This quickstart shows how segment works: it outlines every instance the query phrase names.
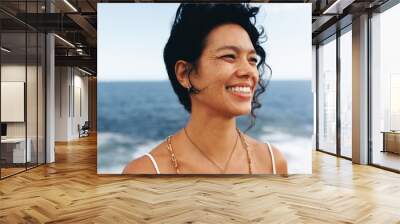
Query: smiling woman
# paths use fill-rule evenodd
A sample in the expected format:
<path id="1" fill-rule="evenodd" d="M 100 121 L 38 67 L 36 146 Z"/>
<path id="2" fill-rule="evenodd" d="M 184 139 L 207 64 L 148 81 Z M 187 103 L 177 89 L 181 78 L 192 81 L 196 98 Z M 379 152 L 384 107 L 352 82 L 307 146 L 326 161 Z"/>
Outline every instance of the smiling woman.
<path id="1" fill-rule="evenodd" d="M 190 119 L 184 128 L 171 136 L 147 154 L 129 163 L 124 169 L 123 174 L 279 174 L 287 174 L 286 160 L 277 148 L 267 143 L 262 143 L 245 134 L 236 127 L 236 117 L 250 114 L 251 122 L 249 129 L 254 126 L 256 118 L 255 110 L 261 107 L 257 97 L 264 92 L 268 81 L 263 78 L 265 67 L 265 52 L 260 43 L 263 36 L 263 30 L 256 27 L 255 17 L 258 12 L 259 8 L 251 7 L 247 4 L 181 4 L 177 11 L 170 35 L 164 50 L 164 59 L 169 78 L 173 88 L 184 108 L 191 114 Z"/>

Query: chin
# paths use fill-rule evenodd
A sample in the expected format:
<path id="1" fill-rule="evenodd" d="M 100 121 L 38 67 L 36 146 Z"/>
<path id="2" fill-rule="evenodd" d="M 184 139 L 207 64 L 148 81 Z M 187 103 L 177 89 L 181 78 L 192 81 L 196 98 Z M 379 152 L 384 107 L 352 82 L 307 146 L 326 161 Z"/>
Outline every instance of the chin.
<path id="1" fill-rule="evenodd" d="M 240 107 L 242 108 L 238 107 L 240 108 L 236 108 L 232 110 L 232 112 L 236 118 L 236 116 L 240 116 L 249 115 L 251 112 L 251 107 Z"/>
<path id="2" fill-rule="evenodd" d="M 247 115 L 251 113 L 251 102 L 252 97 L 247 96 L 245 97 L 241 96 L 239 97 L 230 93 L 229 93 L 228 97 L 225 98 L 226 106 L 226 111 L 236 117 L 238 116 L 242 116 Z"/>

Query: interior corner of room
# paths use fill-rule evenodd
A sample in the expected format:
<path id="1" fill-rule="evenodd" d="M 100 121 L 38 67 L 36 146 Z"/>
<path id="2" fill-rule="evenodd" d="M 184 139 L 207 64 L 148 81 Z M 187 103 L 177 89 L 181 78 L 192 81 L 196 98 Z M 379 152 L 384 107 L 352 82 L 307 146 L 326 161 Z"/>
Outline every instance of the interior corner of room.
<path id="1" fill-rule="evenodd" d="M 397 55 L 400 50 L 399 40 L 400 34 L 396 27 L 400 20 L 400 4 L 396 1 L 339 1 L 317 1 L 316 8 L 313 14 L 313 42 L 314 80 L 316 87 L 315 103 L 316 107 L 315 119 L 316 123 L 314 132 L 317 136 L 315 148 L 319 151 L 350 160 L 354 163 L 374 166 L 396 172 L 400 172 L 400 66 Z M 318 14 L 318 8 L 324 9 L 322 14 Z"/>
<path id="2" fill-rule="evenodd" d="M 65 3 L 57 1 L 37 0 L 39 1 L 0 1 L 0 83 L 0 112 L 1 133 L 0 156 L 0 180 L 43 164 L 55 162 L 55 143 L 73 141 L 83 137 L 88 136 L 89 132 L 95 133 L 96 123 L 95 115 L 96 107 L 96 64 L 95 41 L 88 39 L 83 35 L 83 28 L 77 25 L 65 32 L 64 28 L 57 25 L 60 16 L 71 22 L 68 12 L 72 10 Z M 28 14 L 32 16 L 39 19 L 24 17 Z M 44 21 L 49 21 L 52 25 L 48 26 Z M 41 20 L 41 16 L 47 16 L 47 19 Z M 82 62 L 82 58 L 87 59 Z"/>

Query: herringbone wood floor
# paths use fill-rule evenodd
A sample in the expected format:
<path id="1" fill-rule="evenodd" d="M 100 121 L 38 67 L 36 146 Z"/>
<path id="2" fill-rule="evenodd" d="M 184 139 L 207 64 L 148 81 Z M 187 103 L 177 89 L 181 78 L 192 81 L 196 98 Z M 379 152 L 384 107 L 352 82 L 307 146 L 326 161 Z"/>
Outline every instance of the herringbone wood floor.
<path id="1" fill-rule="evenodd" d="M 0 181 L 0 223 L 184 223 L 361 223 L 400 223 L 400 175 L 368 166 L 352 165 L 351 162 L 318 152 L 313 153 L 313 176 L 294 175 L 287 178 L 270 176 L 236 176 L 226 177 L 194 176 L 182 178 L 170 177 L 97 176 L 96 171 L 96 137 L 90 137 L 66 144 L 58 144 L 56 148 L 56 163 L 39 167 L 21 174 Z"/>

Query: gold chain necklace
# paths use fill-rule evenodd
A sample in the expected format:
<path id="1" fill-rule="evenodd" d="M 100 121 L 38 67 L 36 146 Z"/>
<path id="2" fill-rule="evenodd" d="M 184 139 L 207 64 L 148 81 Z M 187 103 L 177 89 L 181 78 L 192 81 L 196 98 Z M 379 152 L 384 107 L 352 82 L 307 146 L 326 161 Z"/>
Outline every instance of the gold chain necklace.
<path id="1" fill-rule="evenodd" d="M 205 153 L 204 152 L 200 147 L 195 144 L 193 140 L 192 140 L 187 132 L 186 128 L 184 128 L 184 132 L 187 137 L 193 146 L 195 146 L 196 149 L 210 162 L 219 170 L 221 174 L 225 173 L 228 165 L 232 157 L 233 153 L 235 149 L 239 138 L 239 134 L 238 134 L 234 145 L 231 151 L 227 161 L 225 163 L 224 168 L 222 168 L 214 161 Z"/>
<path id="2" fill-rule="evenodd" d="M 239 137 L 246 151 L 247 158 L 249 170 L 249 174 L 252 174 L 253 172 L 251 159 L 249 151 L 249 146 L 247 142 L 239 129 L 237 128 L 238 133 L 238 137 L 236 140 L 235 145 L 227 162 L 223 170 L 212 160 L 211 160 L 195 145 L 186 132 L 186 129 L 184 129 L 186 135 L 191 142 L 211 163 L 218 168 L 221 173 L 225 173 L 226 172 L 227 164 L 229 164 L 238 140 Z M 179 168 L 178 162 L 174 153 L 171 142 L 171 136 L 167 136 L 167 147 L 171 155 L 171 161 L 173 166 L 176 170 L 177 175 L 178 174 L 182 173 L 181 172 Z"/>
<path id="3" fill-rule="evenodd" d="M 241 131 L 237 128 L 239 134 L 241 139 L 241 141 L 246 151 L 247 158 L 249 170 L 249 174 L 253 174 L 252 162 L 251 159 L 249 150 L 249 146 L 246 140 L 245 139 L 244 135 L 242 135 Z"/>

